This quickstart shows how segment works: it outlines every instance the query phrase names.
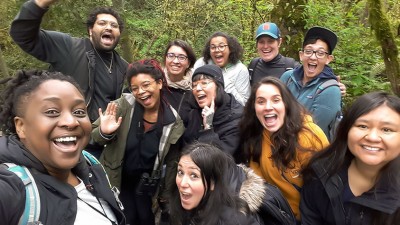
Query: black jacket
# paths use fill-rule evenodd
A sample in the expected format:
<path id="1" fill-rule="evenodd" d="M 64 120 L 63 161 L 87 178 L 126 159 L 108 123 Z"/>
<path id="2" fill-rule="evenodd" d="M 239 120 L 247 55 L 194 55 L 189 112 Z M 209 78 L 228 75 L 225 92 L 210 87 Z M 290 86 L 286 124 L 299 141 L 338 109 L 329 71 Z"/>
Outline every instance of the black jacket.
<path id="1" fill-rule="evenodd" d="M 183 138 L 185 144 L 190 143 L 196 140 L 201 142 L 213 144 L 217 146 L 230 155 L 234 155 L 238 148 L 239 142 L 239 124 L 243 111 L 243 106 L 230 94 L 225 93 L 223 97 L 223 104 L 219 107 L 216 108 L 213 120 L 212 128 L 207 130 L 203 130 L 203 119 L 201 115 L 202 109 L 198 105 L 193 96 L 189 103 L 192 108 L 187 116 L 188 120 L 185 124 L 186 129 Z"/>
<path id="2" fill-rule="evenodd" d="M 40 161 L 29 152 L 15 136 L 5 136 L 0 138 L 0 163 L 12 163 L 25 166 L 29 169 L 35 181 L 39 191 L 41 208 L 39 220 L 44 224 L 70 225 L 74 224 L 77 211 L 77 193 L 74 187 L 68 184 L 61 182 L 49 174 Z M 12 225 L 18 224 L 19 219 L 23 212 L 25 205 L 25 187 L 21 179 L 12 172 L 8 171 L 5 167 L 0 167 L 0 212 L 1 224 Z M 125 219 L 112 192 L 104 171 L 100 164 L 89 166 L 82 154 L 78 165 L 71 170 L 87 185 L 92 185 L 93 189 L 92 193 L 97 197 L 105 200 L 113 211 L 118 221 L 118 224 L 125 224 Z"/>
<path id="3" fill-rule="evenodd" d="M 395 174 L 394 177 L 388 177 L 384 173 L 374 188 L 357 197 L 353 197 L 346 203 L 343 202 L 343 193 L 348 183 L 348 179 L 347 174 L 349 163 L 345 165 L 340 173 L 328 178 L 323 168 L 324 163 L 320 163 L 313 166 L 313 170 L 318 178 L 304 184 L 302 189 L 300 207 L 302 222 L 305 225 L 370 225 L 378 213 L 382 213 L 389 214 L 388 219 L 385 223 L 381 223 L 378 225 L 389 224 L 398 224 L 400 217 L 400 192 L 399 183 L 400 173 Z M 396 163 L 400 163 L 400 158 L 398 158 Z"/>
<path id="4" fill-rule="evenodd" d="M 301 64 L 297 62 L 292 58 L 287 57 L 283 56 L 279 53 L 275 58 L 268 62 L 263 61 L 261 58 L 254 58 L 249 65 L 249 72 L 251 79 L 251 85 L 253 85 L 259 81 L 263 78 L 269 76 L 273 76 L 279 78 L 283 73 L 296 67 Z M 250 70 L 252 69 L 253 71 Z"/>
<path id="5" fill-rule="evenodd" d="M 31 0 L 23 4 L 19 13 L 11 24 L 10 34 L 16 44 L 20 46 L 22 50 L 42 61 L 50 63 L 52 70 L 62 72 L 63 74 L 72 76 L 80 86 L 84 93 L 88 107 L 89 117 L 92 122 L 98 118 L 98 108 L 92 107 L 95 85 L 95 72 L 96 56 L 89 38 L 77 38 L 61 32 L 41 30 L 40 25 L 43 17 L 47 10 L 39 7 Z M 116 51 L 113 51 L 116 68 L 116 72 L 117 86 L 115 89 L 115 95 L 117 98 L 121 95 L 127 66 L 127 62 L 120 57 Z M 108 102 L 103 102 L 101 107 L 105 109 Z"/>

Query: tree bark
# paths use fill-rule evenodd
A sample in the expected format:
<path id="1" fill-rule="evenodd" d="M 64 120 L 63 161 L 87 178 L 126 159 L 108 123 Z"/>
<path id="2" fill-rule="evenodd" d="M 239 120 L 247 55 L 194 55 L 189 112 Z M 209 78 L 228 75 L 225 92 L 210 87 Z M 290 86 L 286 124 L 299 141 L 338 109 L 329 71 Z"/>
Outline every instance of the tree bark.
<path id="1" fill-rule="evenodd" d="M 386 75 L 391 84 L 392 91 L 398 96 L 400 96 L 400 66 L 398 56 L 399 54 L 397 46 L 395 42 L 394 35 L 390 28 L 390 23 L 386 15 L 382 9 L 382 4 L 381 0 L 368 0 L 369 8 L 369 20 L 371 25 L 371 29 L 374 31 L 375 35 L 381 46 L 383 58 L 385 64 L 386 70 Z"/>
<path id="2" fill-rule="evenodd" d="M 8 71 L 3 55 L 1 48 L 0 46 L 0 75 L 1 75 L 0 77 L 9 77 Z"/>

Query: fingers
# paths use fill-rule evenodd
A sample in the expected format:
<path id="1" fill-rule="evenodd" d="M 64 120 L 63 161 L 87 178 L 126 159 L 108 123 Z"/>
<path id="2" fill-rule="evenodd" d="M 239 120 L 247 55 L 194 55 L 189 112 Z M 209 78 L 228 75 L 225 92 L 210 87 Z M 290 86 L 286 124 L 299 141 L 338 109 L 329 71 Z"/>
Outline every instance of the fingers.
<path id="1" fill-rule="evenodd" d="M 214 112 L 215 106 L 215 100 L 214 102 L 215 98 L 213 98 L 213 101 L 212 99 L 210 107 Z"/>

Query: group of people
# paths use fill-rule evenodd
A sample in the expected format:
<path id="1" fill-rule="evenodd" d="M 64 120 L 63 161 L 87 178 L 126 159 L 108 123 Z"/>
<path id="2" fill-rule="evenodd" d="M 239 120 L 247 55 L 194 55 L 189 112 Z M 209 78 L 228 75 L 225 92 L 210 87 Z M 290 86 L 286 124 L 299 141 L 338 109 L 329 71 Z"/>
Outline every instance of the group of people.
<path id="1" fill-rule="evenodd" d="M 26 185 L 6 164 L 13 163 L 27 168 L 40 196 L 40 212 L 36 222 L 46 224 L 193 224 L 273 224 L 260 214 L 266 212 L 260 208 L 266 198 L 265 183 L 275 185 L 285 197 L 298 224 L 395 224 L 400 217 L 400 163 L 400 98 L 381 92 L 370 93 L 361 97 L 345 110 L 336 135 L 330 133 L 331 125 L 341 108 L 341 95 L 345 93 L 345 88 L 328 64 L 334 59 L 332 53 L 337 43 L 337 34 L 325 28 L 315 26 L 307 32 L 299 55 L 301 64 L 278 53 L 282 40 L 278 26 L 272 22 L 261 23 L 256 32 L 256 47 L 260 57 L 252 60 L 248 67 L 241 62 L 243 49 L 237 39 L 222 32 L 216 32 L 206 41 L 202 57 L 197 60 L 194 51 L 186 41 L 172 40 L 165 49 L 162 65 L 155 59 L 143 59 L 129 64 L 115 52 L 124 24 L 118 13 L 110 8 L 97 8 L 89 16 L 87 22 L 88 38 L 76 38 L 60 32 L 41 30 L 40 25 L 44 14 L 56 0 L 29 0 L 24 4 L 11 26 L 10 34 L 15 42 L 26 52 L 51 65 L 50 71 L 19 71 L 5 89 L 0 110 L 0 124 L 4 135 L 0 139 L 0 216 L 6 224 L 17 224 L 26 214 Z M 84 148 L 100 159 L 98 164 L 89 163 L 82 152 Z"/>

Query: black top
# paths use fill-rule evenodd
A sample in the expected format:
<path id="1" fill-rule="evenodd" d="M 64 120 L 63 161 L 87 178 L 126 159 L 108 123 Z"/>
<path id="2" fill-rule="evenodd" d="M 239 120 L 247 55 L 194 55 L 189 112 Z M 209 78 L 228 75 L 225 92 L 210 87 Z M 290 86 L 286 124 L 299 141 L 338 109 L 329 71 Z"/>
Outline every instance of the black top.
<path id="1" fill-rule="evenodd" d="M 251 85 L 258 82 L 259 81 L 263 78 L 269 76 L 273 76 L 279 78 L 285 71 L 290 70 L 298 66 L 300 64 L 293 59 L 294 58 L 285 57 L 280 54 L 278 54 L 274 59 L 268 62 L 266 62 L 260 58 L 257 58 L 253 59 L 249 66 L 249 70 L 252 64 L 252 63 L 255 64 L 254 68 L 252 72 L 250 70 L 249 72 L 251 76 Z M 257 60 L 255 61 L 253 62 L 253 60 Z"/>

